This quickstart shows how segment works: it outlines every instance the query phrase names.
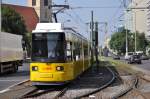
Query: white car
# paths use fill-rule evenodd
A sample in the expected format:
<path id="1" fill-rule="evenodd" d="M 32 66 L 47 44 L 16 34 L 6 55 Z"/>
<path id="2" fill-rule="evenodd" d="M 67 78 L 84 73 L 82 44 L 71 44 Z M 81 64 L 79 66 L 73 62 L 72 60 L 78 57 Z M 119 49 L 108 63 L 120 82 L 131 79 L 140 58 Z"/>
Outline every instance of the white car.
<path id="1" fill-rule="evenodd" d="M 129 52 L 125 54 L 125 60 L 128 60 L 131 56 L 132 54 L 133 56 L 134 52 Z"/>

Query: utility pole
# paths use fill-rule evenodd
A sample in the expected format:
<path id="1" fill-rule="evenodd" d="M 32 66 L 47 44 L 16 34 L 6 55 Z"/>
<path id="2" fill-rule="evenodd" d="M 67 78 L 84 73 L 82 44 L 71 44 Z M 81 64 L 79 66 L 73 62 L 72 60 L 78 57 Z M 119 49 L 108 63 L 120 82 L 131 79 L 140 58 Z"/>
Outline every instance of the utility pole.
<path id="1" fill-rule="evenodd" d="M 126 53 L 128 56 L 128 31 L 126 27 Z M 127 25 L 126 26 L 127 28 Z"/>
<path id="2" fill-rule="evenodd" d="M 2 26 L 1 21 L 2 23 L 1 18 L 1 10 L 2 0 L 0 0 L 0 33 L 1 31 L 1 26 L 2 28 L 1 24 Z"/>
<path id="3" fill-rule="evenodd" d="M 134 23 L 135 29 L 135 54 L 137 50 L 137 39 L 136 26 L 136 12 L 134 13 L 135 17 Z"/>
<path id="4" fill-rule="evenodd" d="M 95 22 L 95 53 L 96 63 L 97 71 L 99 71 L 99 66 L 98 53 L 98 22 Z"/>
<path id="5" fill-rule="evenodd" d="M 146 6 L 148 7 L 132 7 L 127 9 L 127 11 L 131 11 L 134 13 L 134 19 L 133 23 L 134 21 L 133 25 L 134 23 L 135 36 L 134 35 L 135 43 L 134 41 L 135 44 L 135 48 L 134 50 L 136 53 L 137 49 L 137 39 L 136 26 L 136 19 L 137 15 L 136 17 L 136 11 L 132 11 L 133 10 L 145 10 L 146 8 L 146 10 L 150 9 L 150 6 Z M 132 16 L 132 18 L 133 18 L 133 17 Z"/>
<path id="6" fill-rule="evenodd" d="M 105 47 L 107 47 L 107 40 L 108 28 L 108 23 L 106 22 L 104 22 L 105 26 Z"/>
<path id="7" fill-rule="evenodd" d="M 91 11 L 91 32 L 90 36 L 91 44 L 91 62 L 93 65 L 94 59 L 93 46 L 94 45 L 93 42 L 94 35 L 93 37 L 94 31 L 94 22 L 93 15 L 93 11 Z"/>

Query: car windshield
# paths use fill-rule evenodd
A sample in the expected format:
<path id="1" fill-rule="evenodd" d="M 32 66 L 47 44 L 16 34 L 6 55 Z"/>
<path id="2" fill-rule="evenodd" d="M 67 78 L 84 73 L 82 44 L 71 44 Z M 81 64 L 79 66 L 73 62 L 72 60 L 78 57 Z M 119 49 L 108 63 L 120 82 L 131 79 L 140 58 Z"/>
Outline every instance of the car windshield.
<path id="1" fill-rule="evenodd" d="M 65 37 L 64 33 L 34 33 L 32 36 L 32 61 L 40 61 L 47 62 L 62 61 L 66 59 L 64 59 L 65 57 Z"/>
<path id="2" fill-rule="evenodd" d="M 129 52 L 128 55 L 133 55 L 133 53 L 131 52 Z"/>
<path id="3" fill-rule="evenodd" d="M 133 55 L 134 58 L 140 58 L 140 56 L 138 55 Z"/>

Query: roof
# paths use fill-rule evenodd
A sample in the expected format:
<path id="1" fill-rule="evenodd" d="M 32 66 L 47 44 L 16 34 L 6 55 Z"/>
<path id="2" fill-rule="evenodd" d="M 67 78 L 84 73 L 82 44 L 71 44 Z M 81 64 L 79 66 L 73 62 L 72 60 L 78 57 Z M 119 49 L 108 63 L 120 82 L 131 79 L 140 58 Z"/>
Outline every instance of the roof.
<path id="1" fill-rule="evenodd" d="M 36 26 L 36 25 L 39 21 L 38 15 L 37 14 L 35 10 L 33 10 L 35 9 L 31 7 L 16 5 L 8 4 L 4 4 L 2 5 L 7 6 L 14 9 L 14 10 L 22 16 L 25 22 L 26 28 L 28 32 L 32 32 L 32 30 L 34 30 Z"/>
<path id="2" fill-rule="evenodd" d="M 48 32 L 63 32 L 62 28 L 62 24 L 60 23 L 38 23 L 35 29 L 36 30 L 31 31 L 34 33 L 35 32 L 43 32 L 41 33 Z"/>

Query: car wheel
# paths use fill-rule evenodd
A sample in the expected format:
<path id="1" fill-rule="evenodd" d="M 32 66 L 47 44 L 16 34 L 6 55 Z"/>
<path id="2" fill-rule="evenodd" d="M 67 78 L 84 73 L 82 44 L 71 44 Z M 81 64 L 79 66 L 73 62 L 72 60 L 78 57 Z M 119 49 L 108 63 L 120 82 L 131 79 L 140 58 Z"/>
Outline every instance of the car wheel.
<path id="1" fill-rule="evenodd" d="M 140 64 L 141 64 L 141 60 L 140 62 L 137 63 Z"/>

